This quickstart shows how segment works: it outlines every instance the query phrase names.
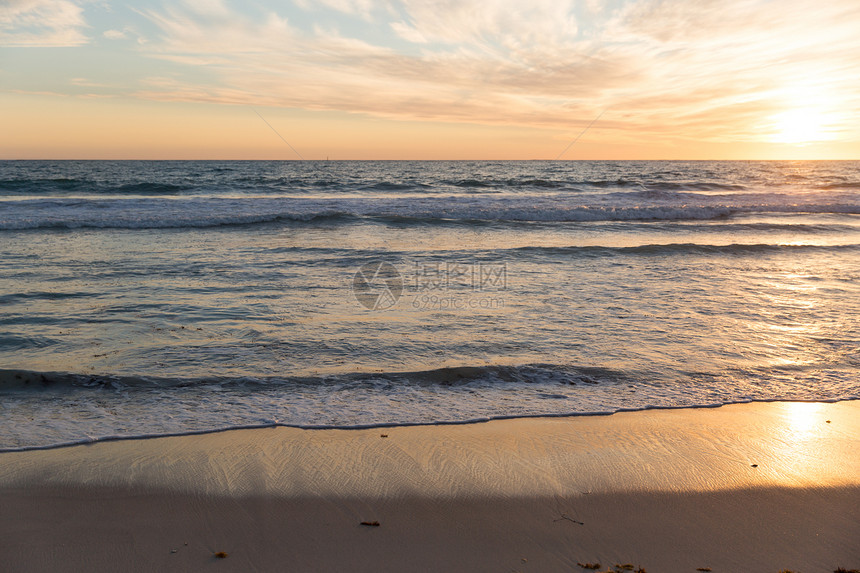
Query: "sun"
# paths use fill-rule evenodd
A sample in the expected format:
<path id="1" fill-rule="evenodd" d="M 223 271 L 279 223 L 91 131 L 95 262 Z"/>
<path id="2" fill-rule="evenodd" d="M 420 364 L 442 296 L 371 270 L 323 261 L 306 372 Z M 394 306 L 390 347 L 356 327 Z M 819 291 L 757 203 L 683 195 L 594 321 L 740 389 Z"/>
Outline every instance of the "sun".
<path id="1" fill-rule="evenodd" d="M 827 128 L 826 119 L 822 113 L 816 110 L 808 109 L 795 109 L 776 114 L 773 118 L 775 135 L 774 140 L 781 143 L 796 144 L 805 144 L 830 139 Z"/>
<path id="2" fill-rule="evenodd" d="M 840 126 L 844 125 L 845 116 L 839 110 L 844 108 L 844 101 L 838 90 L 833 87 L 837 82 L 831 78 L 808 76 L 803 81 L 784 85 L 770 94 L 773 115 L 768 118 L 766 130 L 770 141 L 798 146 L 802 146 L 836 139 L 841 131 Z"/>

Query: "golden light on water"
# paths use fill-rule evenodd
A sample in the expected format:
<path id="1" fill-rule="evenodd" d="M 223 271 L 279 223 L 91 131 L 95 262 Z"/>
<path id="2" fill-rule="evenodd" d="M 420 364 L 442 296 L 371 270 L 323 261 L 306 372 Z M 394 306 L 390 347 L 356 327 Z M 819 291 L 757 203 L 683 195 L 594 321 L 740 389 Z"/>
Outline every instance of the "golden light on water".
<path id="1" fill-rule="evenodd" d="M 813 283 L 814 275 L 801 272 L 784 272 L 766 282 L 768 289 L 762 296 L 764 303 L 758 322 L 753 327 L 767 356 L 766 362 L 770 368 L 791 368 L 804 367 L 819 362 L 821 358 L 821 347 L 816 341 L 825 325 L 817 318 L 822 301 L 818 284 Z"/>

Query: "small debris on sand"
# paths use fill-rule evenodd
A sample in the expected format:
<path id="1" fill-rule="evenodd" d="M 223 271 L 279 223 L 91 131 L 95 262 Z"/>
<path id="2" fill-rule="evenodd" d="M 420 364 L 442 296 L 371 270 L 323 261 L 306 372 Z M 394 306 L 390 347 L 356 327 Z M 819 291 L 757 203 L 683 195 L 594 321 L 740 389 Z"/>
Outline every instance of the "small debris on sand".
<path id="1" fill-rule="evenodd" d="M 228 557 L 228 553 L 221 551 L 214 553 L 214 557 L 221 559 L 226 558 Z"/>
<path id="2" fill-rule="evenodd" d="M 578 561 L 577 565 L 583 568 L 583 569 L 596 570 L 600 568 L 601 567 L 600 563 L 579 563 Z"/>
<path id="3" fill-rule="evenodd" d="M 360 524 L 364 526 L 379 527 L 380 523 L 377 521 L 362 521 Z"/>

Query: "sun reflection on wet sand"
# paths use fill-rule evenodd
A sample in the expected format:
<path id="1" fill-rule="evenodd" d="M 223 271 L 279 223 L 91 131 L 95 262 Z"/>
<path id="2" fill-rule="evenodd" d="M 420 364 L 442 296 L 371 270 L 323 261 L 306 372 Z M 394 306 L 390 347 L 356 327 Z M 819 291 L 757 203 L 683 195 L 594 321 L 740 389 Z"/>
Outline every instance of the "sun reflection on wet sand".
<path id="1" fill-rule="evenodd" d="M 797 441 L 810 438 L 818 434 L 819 436 L 824 428 L 821 423 L 827 422 L 822 419 L 823 403 L 818 403 L 790 402 L 784 404 L 788 425 L 788 429 Z"/>
<path id="2" fill-rule="evenodd" d="M 766 440 L 764 452 L 767 459 L 759 465 L 770 477 L 787 485 L 794 485 L 801 482 L 805 485 L 828 486 L 856 480 L 858 476 L 853 453 L 856 449 L 851 443 L 857 441 L 856 434 L 844 431 L 854 425 L 848 420 L 827 418 L 842 408 L 834 408 L 822 403 L 786 402 L 773 405 L 779 423 L 773 433 L 770 440 Z"/>

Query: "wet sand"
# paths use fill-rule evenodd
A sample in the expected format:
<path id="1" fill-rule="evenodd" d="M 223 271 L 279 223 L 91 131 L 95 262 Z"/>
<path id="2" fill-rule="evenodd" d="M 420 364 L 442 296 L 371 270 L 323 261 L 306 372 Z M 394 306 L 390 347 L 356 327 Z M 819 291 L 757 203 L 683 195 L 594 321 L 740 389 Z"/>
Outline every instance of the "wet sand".
<path id="1" fill-rule="evenodd" d="M 477 424 L 353 430 L 256 429 L 190 436 L 108 442 L 48 450 L 0 454 L 0 557 L 5 571 L 583 571 L 577 563 L 632 564 L 650 573 L 691 571 L 706 567 L 718 572 L 832 571 L 838 567 L 860 568 L 860 401 L 831 404 L 759 403 L 708 409 L 657 410 L 592 417 L 518 419 Z"/>

